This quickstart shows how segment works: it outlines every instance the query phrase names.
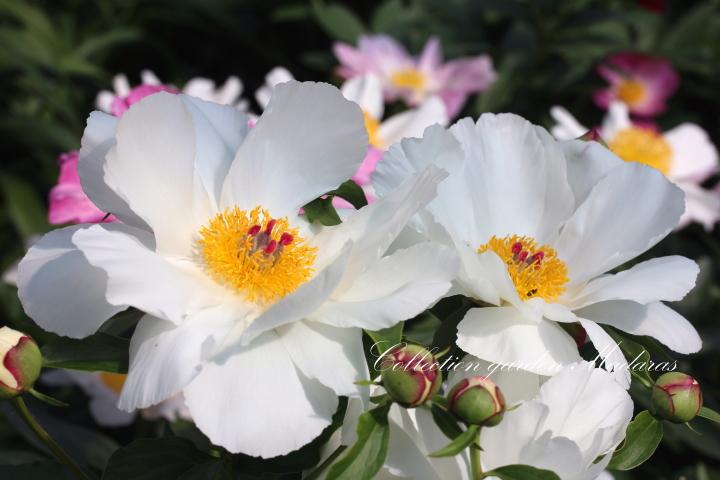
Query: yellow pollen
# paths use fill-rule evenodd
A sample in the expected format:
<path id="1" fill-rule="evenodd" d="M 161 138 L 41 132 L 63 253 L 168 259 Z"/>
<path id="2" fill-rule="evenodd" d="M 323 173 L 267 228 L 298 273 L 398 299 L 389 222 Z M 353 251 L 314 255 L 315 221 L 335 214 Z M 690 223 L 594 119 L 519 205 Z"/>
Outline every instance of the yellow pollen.
<path id="1" fill-rule="evenodd" d="M 399 70 L 393 73 L 391 77 L 391 81 L 397 88 L 406 88 L 418 91 L 422 90 L 425 85 L 425 75 L 418 69 L 411 68 L 409 69 Z"/>
<path id="2" fill-rule="evenodd" d="M 101 372 L 99 376 L 102 383 L 116 393 L 119 395 L 126 379 L 126 375 L 124 374 Z"/>
<path id="3" fill-rule="evenodd" d="M 300 237 L 296 228 L 291 228 L 286 217 L 273 219 L 266 210 L 258 206 L 250 212 L 236 208 L 228 209 L 212 218 L 199 232 L 198 246 L 208 274 L 217 281 L 235 291 L 249 301 L 261 305 L 273 302 L 293 292 L 312 275 L 317 249 L 306 244 L 304 239 Z"/>
<path id="4" fill-rule="evenodd" d="M 485 244 L 478 248 L 478 253 L 493 251 L 502 259 L 521 299 L 526 300 L 538 297 L 550 302 L 554 301 L 564 293 L 568 280 L 566 264 L 557 257 L 556 250 L 546 245 L 538 246 L 534 238 L 523 236 L 514 235 L 500 238 L 494 236 Z"/>
<path id="5" fill-rule="evenodd" d="M 672 149 L 667 141 L 659 134 L 649 129 L 634 127 L 629 127 L 618 132 L 608 145 L 611 150 L 622 159 L 629 162 L 637 162 L 655 168 L 667 176 L 670 170 L 672 157 Z"/>
<path id="6" fill-rule="evenodd" d="M 645 85 L 637 81 L 628 79 L 622 82 L 617 89 L 617 95 L 620 100 L 627 104 L 632 106 L 641 101 L 645 98 L 646 89 Z"/>
<path id="7" fill-rule="evenodd" d="M 381 142 L 379 136 L 379 128 L 380 124 L 378 120 L 371 115 L 366 111 L 363 110 L 364 122 L 365 126 L 368 136 L 370 145 L 378 148 L 382 148 Z"/>

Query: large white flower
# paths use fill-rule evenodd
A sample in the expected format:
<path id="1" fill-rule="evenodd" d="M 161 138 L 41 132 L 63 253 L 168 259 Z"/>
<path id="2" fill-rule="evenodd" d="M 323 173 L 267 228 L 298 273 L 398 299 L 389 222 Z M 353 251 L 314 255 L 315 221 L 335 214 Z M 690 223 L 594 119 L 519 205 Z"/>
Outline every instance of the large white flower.
<path id="1" fill-rule="evenodd" d="M 459 253 L 463 264 L 457 281 L 459 292 L 494 306 L 471 309 L 458 326 L 458 345 L 466 351 L 493 362 L 512 363 L 534 372 L 551 375 L 562 366 L 581 360 L 574 341 L 557 322 L 579 322 L 622 384 L 628 385 L 630 376 L 623 356 L 614 341 L 598 324 L 607 324 L 636 335 L 651 335 L 679 354 L 698 351 L 702 341 L 688 321 L 661 302 L 680 300 L 694 285 L 699 268 L 693 261 L 676 255 L 642 262 L 620 273 L 606 274 L 652 247 L 675 227 L 683 210 L 683 193 L 655 169 L 636 163 L 623 162 L 598 143 L 577 141 L 558 142 L 542 129 L 517 116 L 485 114 L 477 121 L 462 119 L 448 131 L 436 126 L 428 129 L 422 140 L 408 139 L 390 149 L 374 178 L 374 186 L 381 196 L 406 178 L 434 163 L 451 173 L 439 187 L 437 198 L 428 205 L 421 227 L 430 238 L 445 238 Z"/>
<path id="2" fill-rule="evenodd" d="M 651 129 L 632 124 L 627 106 L 620 102 L 612 102 L 598 134 L 607 142 L 610 149 L 625 161 L 640 162 L 658 169 L 685 192 L 686 209 L 679 223 L 678 229 L 693 221 L 701 223 L 707 230 L 711 230 L 720 217 L 720 194 L 701 188 L 701 183 L 718 170 L 718 153 L 705 131 L 698 125 L 691 123 L 684 123 L 664 133 L 657 133 Z M 558 139 L 567 140 L 579 137 L 588 131 L 568 111 L 561 107 L 554 107 L 550 113 L 557 123 L 550 131 Z"/>
<path id="3" fill-rule="evenodd" d="M 427 243 L 384 256 L 389 246 L 411 215 L 432 198 L 443 174 L 434 167 L 413 178 L 382 200 L 348 216 L 346 223 L 317 231 L 297 213 L 304 204 L 341 184 L 356 170 L 368 145 L 360 109 L 328 84 L 290 82 L 279 86 L 260 121 L 249 131 L 247 116 L 231 107 L 208 103 L 189 96 L 157 93 L 135 104 L 119 119 L 97 112 L 91 114 L 83 139 L 79 169 L 85 191 L 97 206 L 117 216 L 123 223 L 72 226 L 49 233 L 30 250 L 19 266 L 19 294 L 27 314 L 47 330 L 73 337 L 88 336 L 116 312 L 131 306 L 146 312 L 133 334 L 130 346 L 130 369 L 118 404 L 125 410 L 148 407 L 182 391 L 195 423 L 215 442 L 231 451 L 269 457 L 293 451 L 316 437 L 330 422 L 337 405 L 337 395 L 359 395 L 355 381 L 368 377 L 361 341 L 361 328 L 380 329 L 417 314 L 446 292 L 458 266 L 452 249 Z"/>
<path id="4" fill-rule="evenodd" d="M 633 402 L 625 390 L 615 382 L 610 374 L 587 363 L 578 363 L 565 368 L 539 386 L 539 376 L 515 370 L 492 373 L 490 377 L 502 390 L 508 406 L 520 403 L 519 407 L 506 413 L 498 426 L 481 429 L 481 463 L 484 471 L 508 465 L 523 464 L 554 471 L 563 480 L 589 480 L 597 478 L 611 459 L 611 453 L 622 440 L 633 411 Z M 450 479 L 469 480 L 469 459 L 465 453 L 452 457 L 433 458 L 427 455 L 447 445 L 450 441 L 435 424 L 432 414 L 425 408 L 407 410 L 394 405 L 389 414 L 390 434 L 389 451 L 385 466 L 376 478 L 382 479 L 409 478 L 416 480 L 443 480 Z M 469 375 L 488 375 L 490 369 L 482 371 L 451 373 L 447 383 L 452 384 Z M 483 363 L 467 358 L 466 363 L 481 365 Z"/>

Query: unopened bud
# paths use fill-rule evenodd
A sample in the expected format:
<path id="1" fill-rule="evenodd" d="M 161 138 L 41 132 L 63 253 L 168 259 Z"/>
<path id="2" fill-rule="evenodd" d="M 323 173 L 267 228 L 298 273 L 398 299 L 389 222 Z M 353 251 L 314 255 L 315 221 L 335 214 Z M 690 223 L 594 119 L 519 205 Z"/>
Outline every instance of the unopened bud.
<path id="1" fill-rule="evenodd" d="M 393 400 L 406 407 L 415 407 L 423 404 L 440 389 L 442 381 L 442 376 L 434 356 L 426 349 L 417 345 L 402 345 L 385 353 L 383 361 L 380 365 L 382 382 L 385 389 Z"/>
<path id="2" fill-rule="evenodd" d="M 505 410 L 505 401 L 501 391 L 490 379 L 484 376 L 475 376 L 461 381 L 452 388 L 448 394 L 448 409 L 466 424 L 491 427 L 497 425 L 502 420 Z"/>
<path id="3" fill-rule="evenodd" d="M 3 326 L 0 330 L 0 399 L 10 399 L 30 390 L 39 376 L 41 370 L 42 358 L 39 348 L 33 339 L 25 334 Z"/>
<path id="4" fill-rule="evenodd" d="M 656 381 L 652 389 L 651 400 L 654 413 L 667 420 L 676 423 L 685 423 L 693 419 L 698 413 L 703 403 L 700 385 L 692 376 L 679 372 L 669 372 L 660 376 Z"/>

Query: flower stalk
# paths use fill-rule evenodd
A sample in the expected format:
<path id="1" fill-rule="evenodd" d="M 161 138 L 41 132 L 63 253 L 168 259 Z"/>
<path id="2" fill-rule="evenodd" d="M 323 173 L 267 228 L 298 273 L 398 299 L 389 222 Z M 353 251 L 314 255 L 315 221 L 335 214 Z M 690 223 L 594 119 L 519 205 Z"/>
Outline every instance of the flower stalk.
<path id="1" fill-rule="evenodd" d="M 12 399 L 11 402 L 20 417 L 35 434 L 49 449 L 59 461 L 70 469 L 77 478 L 83 480 L 92 480 L 75 462 L 55 441 L 41 425 L 37 421 L 27 407 L 22 398 L 19 396 Z"/>
<path id="2" fill-rule="evenodd" d="M 481 480 L 484 476 L 482 469 L 481 460 L 481 455 L 480 440 L 481 428 L 479 428 L 477 432 L 475 441 L 469 446 L 469 450 L 471 474 L 471 480 Z"/>

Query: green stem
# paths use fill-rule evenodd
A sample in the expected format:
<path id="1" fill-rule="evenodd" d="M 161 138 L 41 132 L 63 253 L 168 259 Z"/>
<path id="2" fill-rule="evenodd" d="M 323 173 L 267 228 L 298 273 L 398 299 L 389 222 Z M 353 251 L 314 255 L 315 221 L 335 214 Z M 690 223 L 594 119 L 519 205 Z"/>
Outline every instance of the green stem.
<path id="1" fill-rule="evenodd" d="M 80 480 L 91 480 L 66 452 L 58 445 L 41 425 L 37 421 L 27 407 L 22 398 L 19 396 L 12 399 L 11 403 L 27 426 L 31 428 L 38 438 L 44 443 L 60 462 L 67 466 Z"/>
<path id="2" fill-rule="evenodd" d="M 314 480 L 320 477 L 323 471 L 334 462 L 337 457 L 348 447 L 344 445 L 340 445 L 336 450 L 332 452 L 328 458 L 323 462 L 304 479 L 307 480 Z"/>
<path id="3" fill-rule="evenodd" d="M 481 454 L 480 443 L 480 437 L 481 429 L 478 429 L 476 436 L 475 442 L 468 447 L 469 449 L 471 468 L 471 480 L 481 480 L 484 476 L 482 469 L 480 454 Z"/>

